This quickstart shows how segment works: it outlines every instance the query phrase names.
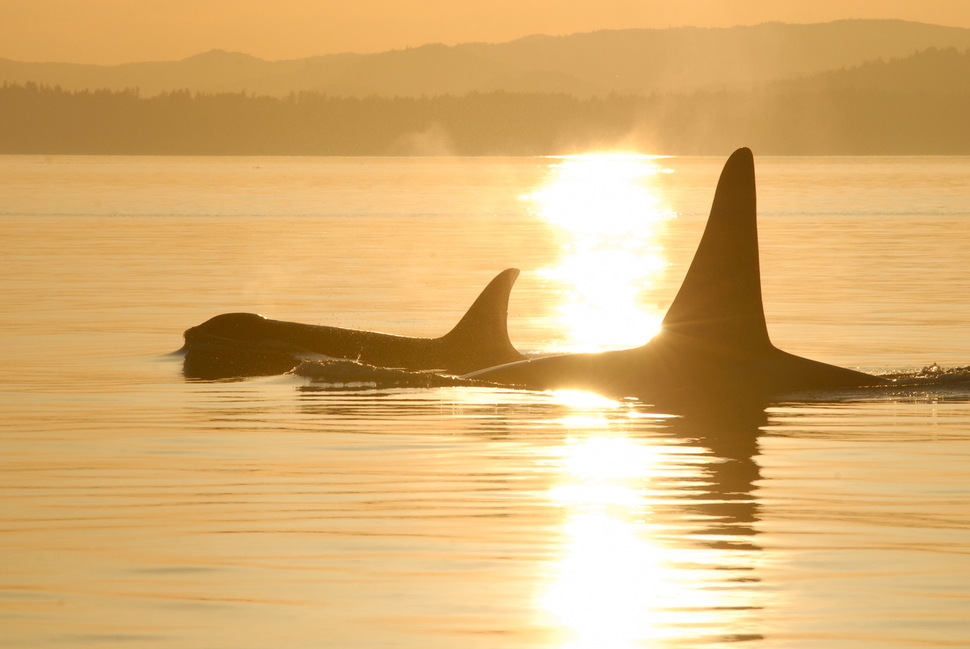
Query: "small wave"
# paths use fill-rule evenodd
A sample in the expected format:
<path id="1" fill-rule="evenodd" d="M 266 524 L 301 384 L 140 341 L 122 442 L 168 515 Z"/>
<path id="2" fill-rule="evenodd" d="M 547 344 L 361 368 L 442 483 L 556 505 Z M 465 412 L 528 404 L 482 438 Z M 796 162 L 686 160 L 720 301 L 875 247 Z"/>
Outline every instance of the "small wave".
<path id="1" fill-rule="evenodd" d="M 291 373 L 309 379 L 313 389 L 324 390 L 360 390 L 394 388 L 427 388 L 461 386 L 476 386 L 491 385 L 484 382 L 466 379 L 429 370 L 419 371 L 380 367 L 349 360 L 325 359 L 303 360 Z"/>
<path id="2" fill-rule="evenodd" d="M 917 370 L 897 371 L 875 374 L 891 381 L 886 384 L 828 391 L 816 391 L 787 395 L 786 402 L 808 401 L 812 402 L 825 401 L 845 403 L 850 402 L 879 400 L 918 401 L 937 401 L 944 400 L 958 402 L 970 402 L 970 366 L 946 368 L 934 363 Z"/>
<path id="3" fill-rule="evenodd" d="M 893 372 L 880 375 L 884 378 L 889 378 L 897 387 L 938 386 L 945 387 L 949 386 L 970 388 L 970 366 L 948 368 L 940 366 L 936 362 L 915 371 L 907 371 Z"/>

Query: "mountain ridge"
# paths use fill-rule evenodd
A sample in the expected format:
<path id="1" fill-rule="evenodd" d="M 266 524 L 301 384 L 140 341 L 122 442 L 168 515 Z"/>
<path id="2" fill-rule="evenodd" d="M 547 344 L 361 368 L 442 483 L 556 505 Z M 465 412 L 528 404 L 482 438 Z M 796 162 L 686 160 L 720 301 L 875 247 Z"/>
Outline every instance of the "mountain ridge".
<path id="1" fill-rule="evenodd" d="M 276 155 L 553 155 L 601 150 L 625 150 L 684 155 L 720 154 L 743 143 L 768 155 L 969 155 L 970 143 L 970 49 L 929 49 L 910 56 L 776 82 L 752 89 L 580 98 L 554 93 L 473 92 L 463 96 L 338 98 L 305 91 L 278 98 L 241 93 L 193 93 L 182 90 L 146 98 L 133 91 L 71 91 L 34 84 L 0 86 L 0 153 L 25 154 Z"/>
<path id="2" fill-rule="evenodd" d="M 36 83 L 70 90 L 138 90 L 143 97 L 179 90 L 208 93 L 237 92 L 278 97 L 306 91 L 337 97 L 409 97 L 463 95 L 472 92 L 555 92 L 582 98 L 626 94 L 682 93 L 703 90 L 740 90 L 888 58 L 900 58 L 928 48 L 970 48 L 970 29 L 894 20 L 846 20 L 811 24 L 766 23 L 739 27 L 605 30 L 560 36 L 532 35 L 502 43 L 431 44 L 370 54 L 342 53 L 271 62 L 245 53 L 214 49 L 177 61 L 128 63 L 112 66 L 60 63 L 32 63 L 0 59 L 0 83 Z"/>

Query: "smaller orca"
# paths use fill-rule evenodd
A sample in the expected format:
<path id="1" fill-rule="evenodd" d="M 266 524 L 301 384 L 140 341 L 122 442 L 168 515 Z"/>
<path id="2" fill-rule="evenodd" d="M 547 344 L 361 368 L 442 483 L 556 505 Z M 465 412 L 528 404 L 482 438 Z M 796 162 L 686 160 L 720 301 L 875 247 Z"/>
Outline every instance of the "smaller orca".
<path id="1" fill-rule="evenodd" d="M 252 313 L 230 313 L 219 315 L 185 331 L 183 372 L 186 377 L 207 380 L 280 374 L 294 369 L 304 359 L 315 355 L 357 361 L 375 366 L 416 371 L 431 370 L 458 375 L 524 358 L 510 343 L 507 328 L 508 301 L 511 289 L 520 272 L 513 268 L 499 273 L 486 287 L 454 328 L 440 338 L 417 338 L 377 332 L 273 320 Z"/>
<path id="2" fill-rule="evenodd" d="M 661 332 L 640 348 L 599 353 L 565 354 L 515 362 L 471 373 L 464 377 L 533 390 L 582 389 L 618 397 L 633 397 L 657 405 L 691 405 L 700 401 L 762 401 L 803 392 L 821 392 L 889 384 L 891 380 L 793 355 L 776 348 L 769 339 L 762 301 L 756 215 L 756 197 L 753 155 L 748 148 L 736 150 L 725 164 L 716 189 L 708 222 L 687 274 L 661 325 Z"/>

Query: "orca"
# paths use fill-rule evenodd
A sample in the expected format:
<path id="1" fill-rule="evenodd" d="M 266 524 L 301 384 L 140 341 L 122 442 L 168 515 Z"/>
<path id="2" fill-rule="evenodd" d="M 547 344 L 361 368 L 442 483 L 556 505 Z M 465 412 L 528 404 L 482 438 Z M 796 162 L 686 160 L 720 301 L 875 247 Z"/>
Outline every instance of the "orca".
<path id="1" fill-rule="evenodd" d="M 752 151 L 743 147 L 729 157 L 720 175 L 707 225 L 682 284 L 663 320 L 660 332 L 644 345 L 633 349 L 591 353 L 564 354 L 519 361 L 470 373 L 467 378 L 531 390 L 580 389 L 617 397 L 630 397 L 656 404 L 675 403 L 707 398 L 720 401 L 769 400 L 796 393 L 840 390 L 888 384 L 889 379 L 796 356 L 774 347 L 769 338 L 762 300 L 756 214 L 755 172 Z"/>
<path id="2" fill-rule="evenodd" d="M 511 289 L 519 274 L 519 269 L 509 268 L 500 273 L 488 284 L 451 332 L 437 338 L 419 338 L 369 331 L 274 320 L 253 313 L 228 313 L 219 315 L 184 332 L 184 351 L 183 373 L 187 378 L 208 380 L 273 375 L 291 371 L 307 358 L 320 357 L 347 359 L 380 367 L 415 371 L 430 370 L 456 375 L 525 358 L 511 344 L 507 329 L 508 302 Z"/>

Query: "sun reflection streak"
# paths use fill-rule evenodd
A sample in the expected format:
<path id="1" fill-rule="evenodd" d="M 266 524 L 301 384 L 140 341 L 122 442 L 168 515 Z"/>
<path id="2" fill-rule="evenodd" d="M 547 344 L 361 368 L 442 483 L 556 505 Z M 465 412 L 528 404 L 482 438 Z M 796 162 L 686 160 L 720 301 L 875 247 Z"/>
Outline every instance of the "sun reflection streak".
<path id="1" fill-rule="evenodd" d="M 642 488 L 650 466 L 655 464 L 654 450 L 625 438 L 608 436 L 569 440 L 562 450 L 563 482 L 551 490 L 551 499 L 567 510 L 564 532 L 565 550 L 554 581 L 542 599 L 544 609 L 555 616 L 571 633 L 573 639 L 564 646 L 573 649 L 599 648 L 622 649 L 634 646 L 638 639 L 655 636 L 654 622 L 650 614 L 652 603 L 665 590 L 662 557 L 642 534 L 636 519 L 643 502 Z"/>
<path id="2" fill-rule="evenodd" d="M 552 177 L 546 186 L 525 197 L 536 204 L 537 214 L 564 233 L 563 257 L 557 266 L 540 270 L 543 276 L 560 285 L 565 300 L 559 309 L 559 318 L 566 330 L 569 342 L 558 349 L 569 351 L 594 351 L 640 345 L 650 339 L 659 329 L 661 314 L 642 306 L 641 297 L 664 268 L 663 252 L 657 240 L 657 227 L 672 215 L 663 209 L 651 186 L 657 175 L 671 171 L 659 164 L 656 156 L 609 154 L 587 154 L 560 157 L 551 167 Z"/>
<path id="3" fill-rule="evenodd" d="M 559 579 L 544 600 L 545 607 L 556 615 L 572 632 L 573 640 L 563 647 L 570 649 L 625 649 L 633 647 L 639 638 L 650 637 L 652 624 L 646 603 L 658 596 L 655 586 L 662 569 L 653 553 L 640 551 L 642 543 L 628 526 L 599 511 L 578 515 L 568 523 L 566 528 L 571 550 L 561 563 Z"/>
<path id="4" fill-rule="evenodd" d="M 566 405 L 573 409 L 591 409 L 595 410 L 604 409 L 615 409 L 620 407 L 620 402 L 605 396 L 590 391 L 574 389 L 562 389 L 555 390 L 550 393 L 556 401 L 561 404 Z"/>
<path id="5" fill-rule="evenodd" d="M 741 615 L 737 606 L 746 607 L 747 594 L 727 592 L 723 586 L 711 586 L 721 582 L 725 565 L 748 564 L 748 559 L 721 549 L 700 550 L 670 540 L 670 530 L 655 508 L 671 508 L 668 480 L 673 477 L 690 483 L 698 466 L 685 456 L 704 455 L 694 447 L 677 447 L 633 439 L 601 425 L 569 438 L 557 454 L 562 478 L 550 489 L 550 499 L 563 510 L 563 549 L 555 571 L 540 598 L 540 607 L 555 618 L 568 635 L 563 649 L 630 649 L 654 642 L 675 642 L 705 629 L 709 632 L 730 624 L 731 617 Z M 605 413 L 615 421 L 622 421 L 623 411 L 612 408 Z"/>

